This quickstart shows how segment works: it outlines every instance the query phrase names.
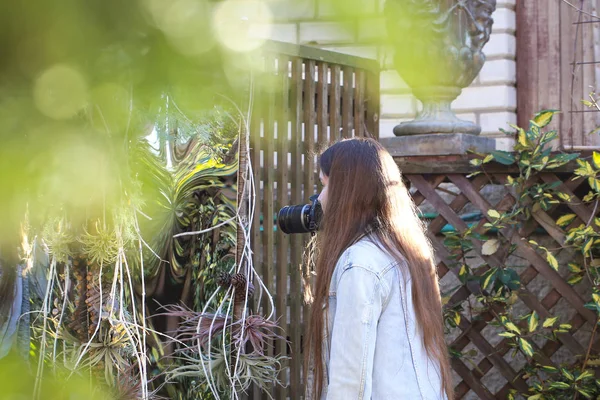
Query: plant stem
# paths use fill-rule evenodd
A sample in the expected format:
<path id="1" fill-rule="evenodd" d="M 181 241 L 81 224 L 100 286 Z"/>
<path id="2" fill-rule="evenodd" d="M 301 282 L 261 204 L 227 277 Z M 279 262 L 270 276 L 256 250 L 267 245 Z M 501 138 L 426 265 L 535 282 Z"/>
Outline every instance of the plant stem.
<path id="1" fill-rule="evenodd" d="M 600 320 L 597 320 L 592 331 L 592 332 L 588 346 L 585 359 L 583 364 L 582 367 L 582 372 L 585 368 L 587 363 L 588 362 L 592 347 L 596 332 L 597 332 L 598 323 L 600 323 Z"/>

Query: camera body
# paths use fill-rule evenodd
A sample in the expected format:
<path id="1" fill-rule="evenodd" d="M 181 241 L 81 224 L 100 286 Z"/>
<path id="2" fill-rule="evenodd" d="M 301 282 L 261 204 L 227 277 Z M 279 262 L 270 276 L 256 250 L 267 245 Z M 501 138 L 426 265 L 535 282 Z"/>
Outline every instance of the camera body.
<path id="1" fill-rule="evenodd" d="M 285 234 L 304 233 L 310 233 L 314 235 L 318 230 L 320 225 L 323 213 L 321 204 L 318 199 L 318 195 L 314 195 L 310 197 L 311 204 L 285 206 L 278 212 L 277 221 L 279 227 Z"/>

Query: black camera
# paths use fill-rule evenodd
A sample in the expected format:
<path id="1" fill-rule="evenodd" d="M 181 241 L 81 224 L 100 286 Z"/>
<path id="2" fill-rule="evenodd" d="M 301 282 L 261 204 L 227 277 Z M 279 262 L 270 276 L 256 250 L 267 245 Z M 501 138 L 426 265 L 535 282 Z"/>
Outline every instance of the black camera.
<path id="1" fill-rule="evenodd" d="M 311 204 L 285 206 L 278 212 L 277 219 L 279 228 L 286 234 L 301 233 L 310 233 L 314 234 L 319 228 L 322 217 L 322 206 L 318 199 L 318 195 L 314 195 L 310 197 Z"/>

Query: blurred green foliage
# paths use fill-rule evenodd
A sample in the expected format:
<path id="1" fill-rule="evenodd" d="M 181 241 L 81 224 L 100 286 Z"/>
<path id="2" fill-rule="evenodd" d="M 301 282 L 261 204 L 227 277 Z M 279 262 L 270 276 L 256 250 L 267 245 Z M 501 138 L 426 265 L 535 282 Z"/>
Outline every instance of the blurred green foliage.
<path id="1" fill-rule="evenodd" d="M 34 387 L 32 383 L 36 378 L 32 375 L 29 367 L 20 359 L 13 355 L 0 359 L 0 399 L 13 400 L 19 400 L 32 399 Z M 76 377 L 68 380 L 68 384 L 64 379 L 56 378 L 61 375 L 42 377 L 44 389 L 40 394 L 39 399 L 42 400 L 107 400 L 115 398 L 91 383 L 89 379 L 83 379 Z"/>
<path id="2" fill-rule="evenodd" d="M 0 246 L 2 257 L 12 259 L 19 239 L 20 222 L 28 209 L 32 224 L 59 210 L 68 210 L 70 216 L 79 215 L 81 219 L 92 217 L 110 200 L 110 193 L 121 192 L 127 169 L 128 146 L 152 131 L 159 116 L 165 114 L 169 101 L 189 120 L 195 120 L 223 98 L 239 101 L 249 83 L 245 76 L 251 63 L 240 63 L 250 53 L 231 50 L 229 26 L 239 30 L 242 16 L 226 10 L 216 22 L 213 17 L 212 4 L 206 1 L 178 1 L 168 2 L 149 0 L 125 2 L 92 0 L 88 1 L 58 0 L 53 2 L 37 1 L 17 3 L 3 2 L 0 9 L 0 147 Z"/>
<path id="3" fill-rule="evenodd" d="M 58 262 L 56 281 L 47 286 L 43 278 L 35 284 L 47 293 L 31 294 L 33 313 L 41 313 L 31 324 L 31 343 L 60 343 L 58 356 L 74 351 L 93 329 L 76 318 L 101 307 L 92 295 L 109 278 L 119 275 L 114 260 L 123 248 L 136 276 L 144 268 L 147 288 L 141 290 L 135 277 L 132 289 L 120 283 L 125 300 L 121 299 L 118 307 L 141 320 L 145 316 L 133 302 L 134 294 L 151 298 L 147 315 L 156 313 L 156 303 L 187 301 L 198 311 L 215 286 L 214 273 L 231 267 L 235 228 L 231 226 L 193 238 L 174 239 L 172 234 L 193 231 L 231 219 L 235 201 L 236 150 L 232 145 L 250 96 L 249 82 L 266 66 L 259 49 L 273 19 L 273 4 L 284 1 L 139 0 L 119 2 L 113 0 L 63 1 L 31 1 L 0 4 L 0 89 L 0 269 L 12 272 L 19 260 L 36 252 L 33 243 L 44 243 L 44 250 Z M 45 367 L 40 398 L 105 398 L 90 389 L 89 378 L 80 384 L 76 373 L 65 387 L 60 377 L 72 372 L 60 372 L 48 345 L 33 353 L 27 368 L 10 358 L 0 360 L 0 395 L 9 398 L 31 398 L 35 380 L 29 368 Z M 149 331 L 146 345 L 149 356 L 149 379 L 165 370 L 163 338 Z M 348 29 L 354 29 L 362 7 L 354 0 L 350 3 L 330 2 Z M 120 382 L 111 370 L 102 385 L 116 385 L 125 392 L 137 390 L 138 386 Z M 257 93 L 273 91 L 278 82 L 272 79 L 257 79 Z M 106 350 L 98 338 L 91 338 L 93 347 L 85 357 L 95 357 Z M 147 326 L 164 332 L 169 324 L 154 317 Z M 188 382 L 170 384 L 165 391 L 183 394 Z M 4 297 L 11 297 L 11 281 L 2 275 Z M 49 258 L 40 263 L 40 276 L 46 277 Z M 30 245 L 21 247 L 22 231 L 26 232 Z M 65 267 L 76 257 L 81 262 L 69 271 Z M 65 336 L 70 326 L 82 339 Z M 149 244 L 137 242 L 137 228 Z M 46 297 L 48 306 L 42 307 L 37 296 Z M 190 399 L 207 388 L 194 389 Z M 77 285 L 66 289 L 69 278 Z M 57 329 L 46 329 L 47 320 Z M 113 364 L 102 360 L 105 370 Z M 149 150 L 147 136 L 155 147 Z M 114 356 L 124 356 L 118 348 Z M 49 337 L 40 339 L 40 331 Z"/>

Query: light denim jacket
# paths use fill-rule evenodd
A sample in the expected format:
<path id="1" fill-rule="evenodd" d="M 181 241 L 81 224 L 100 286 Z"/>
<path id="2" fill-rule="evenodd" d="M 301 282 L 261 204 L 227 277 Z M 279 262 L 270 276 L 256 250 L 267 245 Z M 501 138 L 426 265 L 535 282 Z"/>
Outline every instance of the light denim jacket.
<path id="1" fill-rule="evenodd" d="M 366 237 L 350 247 L 341 255 L 331 279 L 324 346 L 325 380 L 322 399 L 331 400 L 390 400 L 413 399 L 431 400 L 448 399 L 442 391 L 439 364 L 428 357 L 423 345 L 422 336 L 417 329 L 411 291 L 411 282 L 405 260 L 400 263 L 385 251 L 376 245 L 370 237 Z"/>

